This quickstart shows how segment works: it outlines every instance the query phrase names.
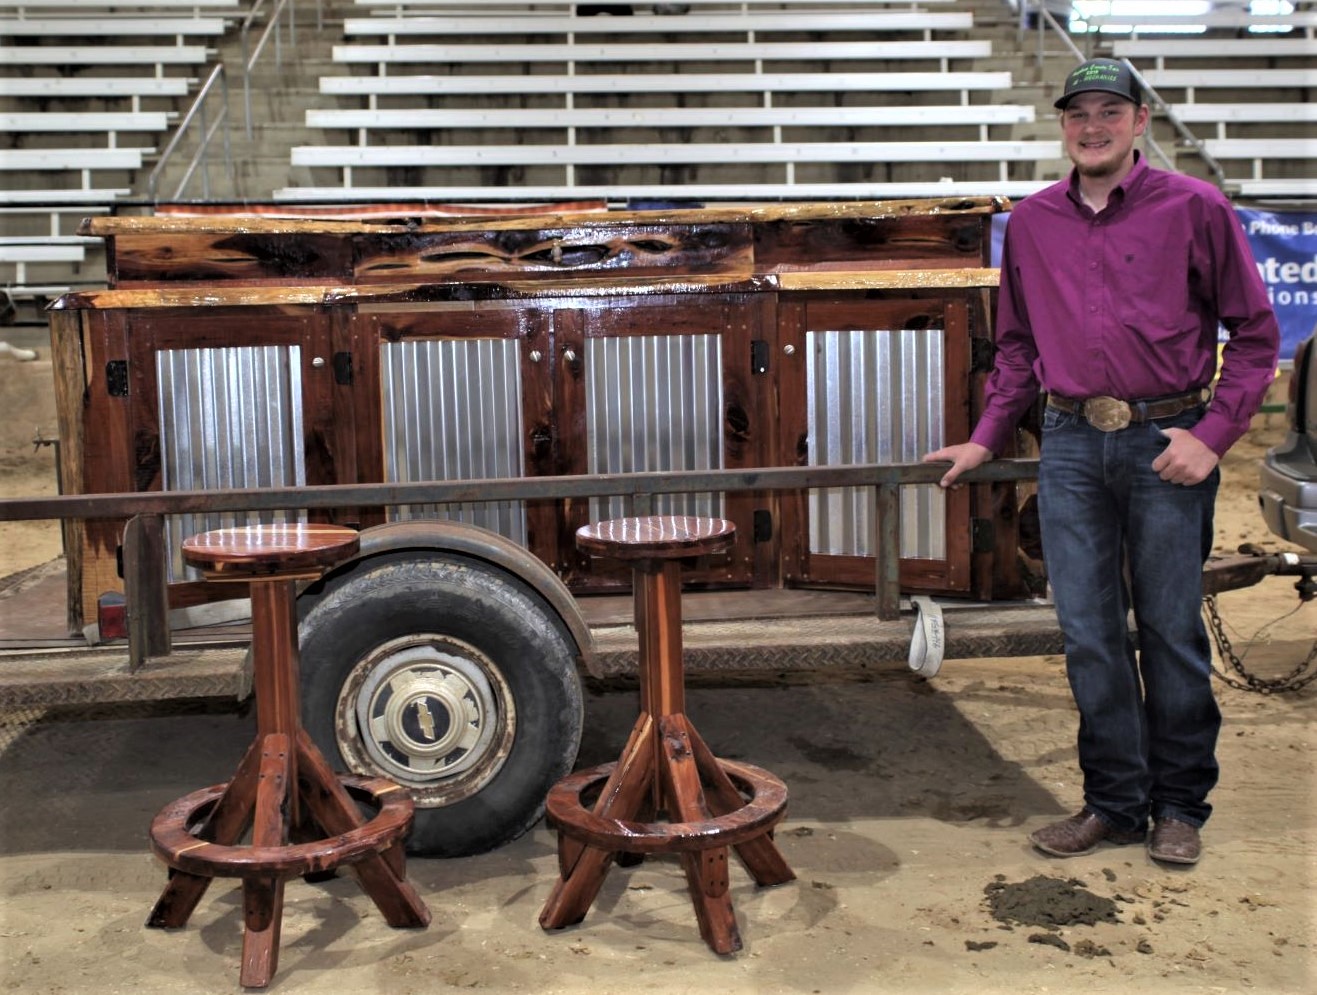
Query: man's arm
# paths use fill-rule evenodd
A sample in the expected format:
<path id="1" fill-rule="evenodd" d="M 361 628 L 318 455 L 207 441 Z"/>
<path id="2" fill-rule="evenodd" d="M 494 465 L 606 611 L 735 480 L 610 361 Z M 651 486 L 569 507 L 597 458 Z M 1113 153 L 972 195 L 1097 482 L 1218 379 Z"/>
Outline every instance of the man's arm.
<path id="1" fill-rule="evenodd" d="M 939 485 L 944 488 L 950 488 L 960 475 L 993 459 L 993 452 L 986 447 L 971 441 L 938 449 L 923 456 L 922 462 L 950 461 L 953 465 L 939 481 Z"/>
<path id="2" fill-rule="evenodd" d="M 1207 413 L 1189 432 L 1219 458 L 1244 434 L 1274 378 L 1281 333 L 1243 228 L 1231 204 L 1223 197 L 1208 204 L 1206 223 L 1215 255 L 1212 282 L 1218 320 L 1230 334 L 1221 354 L 1221 366 Z"/>
<path id="3" fill-rule="evenodd" d="M 1011 229 L 1008 223 L 1003 244 L 995 335 L 996 352 L 993 367 L 985 388 L 985 409 L 967 442 L 947 446 L 924 455 L 923 462 L 948 461 L 953 465 L 938 483 L 944 488 L 953 486 L 958 477 L 990 460 L 1007 445 L 1021 415 L 1036 399 L 1039 387 L 1032 369 L 1037 353 L 1023 297 L 1017 291 L 1018 285 L 1012 266 Z"/>

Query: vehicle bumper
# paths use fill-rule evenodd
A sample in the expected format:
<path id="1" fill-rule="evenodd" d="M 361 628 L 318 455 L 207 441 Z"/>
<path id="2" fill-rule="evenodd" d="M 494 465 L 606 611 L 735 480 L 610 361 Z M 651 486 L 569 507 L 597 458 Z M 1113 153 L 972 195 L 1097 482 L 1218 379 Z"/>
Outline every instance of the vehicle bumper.
<path id="1" fill-rule="evenodd" d="M 1317 473 L 1310 467 L 1303 476 L 1286 466 L 1268 461 L 1262 464 L 1260 471 L 1259 505 L 1267 527 L 1276 535 L 1311 551 L 1317 551 Z"/>

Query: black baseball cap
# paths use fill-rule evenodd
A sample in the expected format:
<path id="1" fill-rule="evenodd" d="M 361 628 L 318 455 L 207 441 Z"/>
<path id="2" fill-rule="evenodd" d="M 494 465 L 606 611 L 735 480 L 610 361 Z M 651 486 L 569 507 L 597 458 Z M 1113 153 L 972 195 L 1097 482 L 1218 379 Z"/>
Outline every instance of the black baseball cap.
<path id="1" fill-rule="evenodd" d="M 1071 98 L 1077 94 L 1094 91 L 1109 92 L 1131 101 L 1137 106 L 1142 103 L 1141 89 L 1131 70 L 1123 63 L 1112 59 L 1097 58 L 1082 63 L 1070 72 L 1066 79 L 1063 95 L 1054 102 L 1054 107 L 1063 110 Z"/>

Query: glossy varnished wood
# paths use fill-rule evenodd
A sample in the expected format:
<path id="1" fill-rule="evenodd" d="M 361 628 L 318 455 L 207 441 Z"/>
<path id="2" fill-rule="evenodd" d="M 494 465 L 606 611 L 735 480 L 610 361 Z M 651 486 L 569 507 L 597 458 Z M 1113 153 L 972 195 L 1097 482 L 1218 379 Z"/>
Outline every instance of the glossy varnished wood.
<path id="1" fill-rule="evenodd" d="M 334 525 L 310 523 L 294 523 L 281 525 L 242 526 L 209 531 L 184 540 L 181 548 L 184 561 L 204 571 L 221 574 L 257 574 L 293 573 L 307 569 L 322 570 L 354 554 L 359 548 L 358 533 L 352 529 Z"/>
<path id="2" fill-rule="evenodd" d="M 215 876 L 242 879 L 244 932 L 240 982 L 244 987 L 266 987 L 277 969 L 285 881 L 349 865 L 390 926 L 419 928 L 429 923 L 429 910 L 405 878 L 403 843 L 415 812 L 409 794 L 388 780 L 344 777 L 335 774 L 301 725 L 295 597 L 297 580 L 313 577 L 358 549 L 357 532 L 343 527 L 301 524 L 240 527 L 217 530 L 189 538 L 183 544 L 183 558 L 215 579 L 246 582 L 251 594 L 253 681 L 257 718 L 257 735 L 228 783 L 197 791 L 163 808 L 151 825 L 152 850 L 172 869 L 170 878 L 146 925 L 173 929 L 184 926 Z M 370 818 L 362 816 L 359 801 L 376 810 Z M 250 829 L 250 843 L 239 842 Z"/>
<path id="3" fill-rule="evenodd" d="M 735 525 L 727 520 L 686 516 L 649 516 L 614 519 L 584 526 L 577 530 L 576 539 L 579 548 L 594 555 L 623 559 L 660 559 L 712 554 L 726 550 L 734 541 Z"/>
<path id="4" fill-rule="evenodd" d="M 725 469 L 804 465 L 808 442 L 799 425 L 806 389 L 806 335 L 833 327 L 870 331 L 945 328 L 945 435 L 963 434 L 977 413 L 979 381 L 958 352 L 970 339 L 990 337 L 988 307 L 997 274 L 989 265 L 991 217 L 1009 206 L 1000 198 L 947 197 L 922 200 L 772 204 L 638 212 L 573 209 L 443 217 L 398 211 L 351 221 L 265 217 L 104 216 L 86 220 L 82 233 L 106 238 L 107 287 L 64 295 L 52 307 L 52 329 L 61 339 L 60 415 L 81 431 L 61 432 L 64 478 L 73 493 L 134 493 L 164 489 L 162 458 L 175 427 L 162 420 L 156 357 L 171 350 L 279 347 L 301 357 L 306 481 L 310 485 L 382 482 L 386 464 L 383 344 L 490 338 L 517 339 L 522 463 L 510 474 L 528 479 L 587 473 L 586 358 L 592 340 L 718 334 L 721 460 Z M 706 590 L 829 585 L 862 590 L 873 586 L 873 557 L 816 554 L 804 546 L 799 518 L 808 494 L 743 491 L 727 495 L 719 513 L 740 526 L 741 540 L 715 571 L 702 564 L 689 578 Z M 948 557 L 900 561 L 904 589 L 999 598 L 1023 594 L 1000 566 L 1013 563 L 1015 527 L 1009 514 L 997 517 L 999 553 L 970 560 L 954 537 L 968 535 L 969 497 L 951 496 L 947 525 Z M 617 591 L 628 583 L 622 560 L 596 565 L 574 545 L 574 530 L 589 519 L 587 501 L 532 498 L 526 503 L 527 547 L 577 593 Z M 69 545 L 71 630 L 92 620 L 100 595 L 124 588 L 116 566 L 124 521 L 87 520 Z M 167 586 L 171 609 L 234 596 L 234 588 L 188 580 Z M 379 507 L 341 507 L 329 512 L 334 521 L 369 526 L 386 518 Z M 757 515 L 773 527 L 765 538 L 748 538 Z M 820 304 L 836 309 L 824 320 L 812 317 Z M 762 352 L 766 366 L 746 361 Z M 954 303 L 971 319 L 958 322 Z"/>
<path id="5" fill-rule="evenodd" d="M 672 852 L 680 857 L 702 939 L 718 954 L 734 953 L 742 946 L 729 891 L 728 852 L 731 847 L 760 887 L 793 881 L 794 874 L 771 839 L 772 830 L 786 814 L 787 789 L 780 780 L 760 767 L 718 760 L 686 717 L 681 635 L 680 559 L 724 552 L 735 542 L 735 526 L 726 520 L 680 516 L 649 516 L 609 520 L 580 528 L 575 535 L 580 550 L 625 560 L 633 567 L 636 624 L 640 643 L 640 713 L 618 761 L 572 774 L 551 788 L 545 807 L 559 834 L 559 877 L 539 916 L 544 929 L 557 929 L 583 921 L 613 862 L 637 855 Z"/>

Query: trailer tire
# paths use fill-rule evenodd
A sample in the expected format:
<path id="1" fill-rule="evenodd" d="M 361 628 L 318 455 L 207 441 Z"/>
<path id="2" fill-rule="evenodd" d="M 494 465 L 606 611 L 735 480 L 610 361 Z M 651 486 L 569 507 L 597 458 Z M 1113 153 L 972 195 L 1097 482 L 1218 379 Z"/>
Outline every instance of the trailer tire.
<path id="1" fill-rule="evenodd" d="M 548 789 L 572 769 L 580 742 L 583 706 L 575 643 L 558 615 L 523 581 L 488 563 L 451 554 L 409 551 L 361 561 L 311 589 L 299 630 L 304 727 L 334 767 L 362 775 L 387 777 L 409 788 L 417 804 L 408 850 L 419 855 L 449 857 L 486 852 L 519 837 L 541 817 Z"/>

